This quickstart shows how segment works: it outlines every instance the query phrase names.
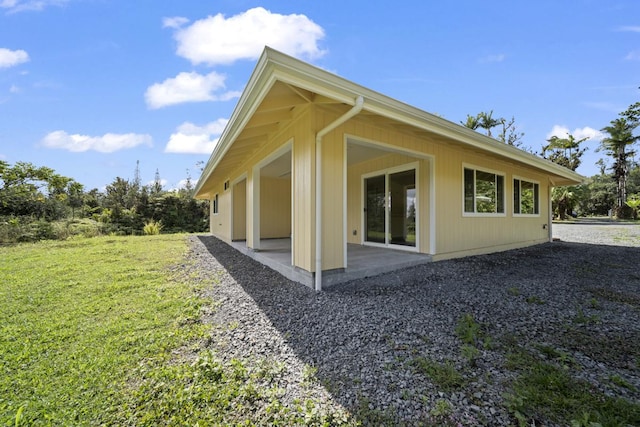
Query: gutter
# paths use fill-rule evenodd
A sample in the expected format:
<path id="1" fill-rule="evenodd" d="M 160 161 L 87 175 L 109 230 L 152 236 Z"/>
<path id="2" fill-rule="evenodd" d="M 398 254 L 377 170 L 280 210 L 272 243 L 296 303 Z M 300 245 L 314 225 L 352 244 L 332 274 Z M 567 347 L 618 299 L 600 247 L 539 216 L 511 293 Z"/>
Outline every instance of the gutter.
<path id="1" fill-rule="evenodd" d="M 315 186 L 315 281 L 315 289 L 317 293 L 322 290 L 322 163 L 321 159 L 322 147 L 322 140 L 325 135 L 362 111 L 364 104 L 364 98 L 360 95 L 356 98 L 354 106 L 351 109 L 321 130 L 317 132 L 315 144 L 316 167 Z"/>

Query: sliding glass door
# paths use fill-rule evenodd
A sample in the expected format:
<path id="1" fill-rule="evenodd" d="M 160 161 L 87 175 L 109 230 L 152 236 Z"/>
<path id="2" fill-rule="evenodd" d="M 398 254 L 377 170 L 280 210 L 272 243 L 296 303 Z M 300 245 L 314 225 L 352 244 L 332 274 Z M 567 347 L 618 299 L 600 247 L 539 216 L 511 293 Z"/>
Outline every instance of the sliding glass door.
<path id="1" fill-rule="evenodd" d="M 402 171 L 382 173 L 364 178 L 364 212 L 365 242 L 386 245 L 395 245 L 407 247 L 416 247 L 416 211 L 417 203 L 416 180 L 416 169 L 410 169 Z"/>

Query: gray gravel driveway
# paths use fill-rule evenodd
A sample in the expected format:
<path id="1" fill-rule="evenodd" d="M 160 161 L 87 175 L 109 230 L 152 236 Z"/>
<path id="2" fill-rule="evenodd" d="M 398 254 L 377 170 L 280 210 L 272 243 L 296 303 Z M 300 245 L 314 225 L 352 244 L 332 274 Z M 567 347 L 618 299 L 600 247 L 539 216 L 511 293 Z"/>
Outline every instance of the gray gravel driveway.
<path id="1" fill-rule="evenodd" d="M 523 372 L 512 366 L 513 354 L 526 354 L 552 365 L 564 366 L 572 379 L 587 385 L 592 392 L 639 402 L 640 396 L 640 225 L 621 225 L 603 221 L 553 225 L 554 235 L 562 241 L 502 253 L 438 262 L 344 284 L 331 291 L 318 293 L 284 278 L 210 236 L 192 236 L 190 257 L 199 278 L 217 282 L 208 292 L 214 307 L 205 320 L 216 326 L 209 345 L 221 359 L 239 358 L 247 363 L 279 363 L 285 366 L 277 384 L 282 390 L 280 398 L 284 405 L 293 408 L 297 402 L 313 399 L 324 412 L 346 410 L 362 425 L 513 425 L 515 404 L 506 398 Z M 543 413 L 525 414 L 540 425 L 568 425 L 570 420 L 547 419 Z M 474 329 L 471 344 L 465 343 L 459 330 L 466 320 Z"/>

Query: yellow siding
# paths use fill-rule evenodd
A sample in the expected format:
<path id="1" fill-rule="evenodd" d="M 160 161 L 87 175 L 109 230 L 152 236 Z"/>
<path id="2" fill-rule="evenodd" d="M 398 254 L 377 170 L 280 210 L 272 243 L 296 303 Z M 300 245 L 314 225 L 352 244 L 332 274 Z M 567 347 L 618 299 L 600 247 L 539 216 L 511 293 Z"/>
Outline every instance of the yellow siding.
<path id="1" fill-rule="evenodd" d="M 230 203 L 231 199 L 229 191 L 224 191 L 221 184 L 216 190 L 218 193 L 218 214 L 213 214 L 213 210 L 211 209 L 210 225 L 212 234 L 217 236 L 224 240 L 230 240 L 230 229 L 229 225 L 230 217 Z M 211 205 L 213 208 L 213 201 L 211 201 Z"/>
<path id="2" fill-rule="evenodd" d="M 246 235 L 247 226 L 246 217 L 247 219 L 246 210 L 247 204 L 246 179 L 235 184 L 232 189 L 233 193 L 233 231 L 232 240 L 246 240 Z"/>
<path id="3" fill-rule="evenodd" d="M 293 138 L 292 163 L 293 195 L 292 199 L 293 225 L 292 229 L 293 235 L 292 247 L 293 253 L 293 265 L 308 271 L 313 271 L 314 248 L 315 242 L 314 238 L 315 222 L 314 200 L 315 172 L 315 138 L 314 127 L 311 113 L 308 109 L 305 114 L 301 115 L 289 131 L 288 135 Z"/>
<path id="4" fill-rule="evenodd" d="M 285 179 L 277 178 L 261 177 L 261 210 L 260 214 L 261 228 L 261 238 L 288 238 L 291 234 L 291 182 L 289 178 Z"/>
<path id="5" fill-rule="evenodd" d="M 323 216 L 323 269 L 344 268 L 344 243 L 362 243 L 362 174 L 418 162 L 419 212 L 419 252 L 435 254 L 436 259 L 486 252 L 542 242 L 548 239 L 548 230 L 542 227 L 548 222 L 548 179 L 545 175 L 513 163 L 469 150 L 454 142 L 408 132 L 387 122 L 377 122 L 372 115 L 355 117 L 326 135 L 322 142 Z M 245 218 L 235 217 L 233 238 L 242 237 L 241 222 L 246 222 L 245 237 L 250 248 L 258 238 L 293 236 L 293 265 L 308 271 L 314 271 L 315 229 L 315 133 L 339 117 L 340 113 L 312 105 L 296 109 L 296 118 L 285 127 L 272 134 L 228 177 L 216 177 L 234 180 L 246 173 L 244 189 L 236 188 L 235 211 L 242 211 L 238 199 L 245 190 Z M 493 218 L 463 216 L 463 164 L 505 173 L 505 216 Z M 261 200 L 255 201 L 253 196 L 259 177 L 253 177 L 253 168 L 288 142 L 292 142 L 292 172 L 290 180 L 283 180 L 282 186 L 275 185 L 269 178 L 262 177 L 260 188 Z M 514 176 L 538 182 L 540 191 L 540 215 L 536 217 L 517 217 L 513 215 L 513 194 L 512 181 Z M 348 167 L 345 178 L 345 134 L 363 142 L 382 144 L 392 152 Z M 230 192 L 215 188 L 219 195 L 219 214 L 211 217 L 211 231 L 225 240 L 231 239 Z M 260 236 L 253 236 L 254 204 L 260 202 Z M 435 236 L 430 236 L 431 220 L 435 221 Z M 347 179 L 345 196 L 343 180 Z M 345 201 L 347 216 L 344 224 Z M 434 194 L 429 194 L 434 185 Z"/>
<path id="6" fill-rule="evenodd" d="M 344 243 L 345 239 L 343 222 L 344 208 L 343 186 L 344 158 L 343 132 L 339 128 L 325 135 L 322 141 L 322 215 L 323 219 L 322 232 L 322 260 L 323 270 L 335 269 L 344 267 Z M 339 115 L 331 114 L 318 110 L 317 117 L 317 129 L 321 129 L 333 122 Z"/>

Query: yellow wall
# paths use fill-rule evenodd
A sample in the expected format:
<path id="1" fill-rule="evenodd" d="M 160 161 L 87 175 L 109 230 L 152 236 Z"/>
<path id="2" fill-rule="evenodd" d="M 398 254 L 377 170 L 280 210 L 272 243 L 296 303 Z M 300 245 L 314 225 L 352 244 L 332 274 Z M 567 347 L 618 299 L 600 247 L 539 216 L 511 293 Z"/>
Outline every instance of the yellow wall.
<path id="1" fill-rule="evenodd" d="M 232 189 L 233 195 L 233 231 L 232 240 L 245 240 L 247 235 L 247 225 L 246 220 L 247 216 L 246 211 L 247 207 L 246 178 L 234 185 Z"/>
<path id="2" fill-rule="evenodd" d="M 211 212 L 210 220 L 211 232 L 225 240 L 230 240 L 230 230 L 229 226 L 230 218 L 230 191 L 223 191 L 223 186 L 222 184 L 214 191 L 218 191 L 218 214 L 213 214 L 213 198 L 210 202 L 210 214 Z"/>
<path id="3" fill-rule="evenodd" d="M 388 154 L 384 156 L 349 166 L 347 173 L 347 239 L 348 243 L 359 244 L 363 243 L 363 202 L 364 198 L 362 176 L 375 172 L 383 172 L 391 168 L 417 163 L 416 182 L 419 192 L 417 209 L 419 216 L 417 223 L 419 233 L 417 247 L 420 252 L 429 253 L 429 234 L 430 230 L 429 223 L 429 161 L 399 154 Z"/>
<path id="4" fill-rule="evenodd" d="M 473 152 L 453 142 L 401 131 L 386 122 L 377 122 L 371 117 L 357 116 L 326 135 L 322 140 L 323 217 L 323 269 L 344 268 L 344 243 L 362 243 L 362 175 L 418 161 L 419 213 L 418 251 L 435 254 L 435 259 L 485 252 L 542 242 L 548 239 L 548 230 L 542 227 L 548 222 L 548 181 L 546 176 L 508 161 Z M 284 180 L 280 188 L 264 176 L 261 181 L 260 238 L 293 236 L 293 264 L 306 271 L 315 271 L 315 134 L 342 114 L 312 105 L 297 110 L 295 120 L 269 137 L 229 177 L 215 177 L 216 183 L 246 175 L 246 237 L 248 246 L 253 247 L 258 236 L 253 236 L 253 211 L 254 167 L 285 144 L 290 143 L 292 152 L 292 180 Z M 499 218 L 463 217 L 463 163 L 505 173 L 505 215 Z M 512 180 L 514 176 L 539 182 L 540 188 L 540 215 L 536 217 L 514 217 Z M 345 177 L 345 135 L 364 141 L 380 143 L 399 151 L 350 166 Z M 220 213 L 211 217 L 211 231 L 225 240 L 231 239 L 230 192 L 220 188 L 213 190 L 219 192 Z M 431 220 L 435 221 L 435 236 L 430 236 Z M 234 237 L 241 234 L 234 222 Z M 345 200 L 348 219 L 344 225 Z M 434 194 L 430 194 L 432 186 L 431 175 L 435 186 Z"/>
<path id="5" fill-rule="evenodd" d="M 283 179 L 281 178 L 261 177 L 261 209 L 260 213 L 261 227 L 261 238 L 288 238 L 291 234 L 291 182 L 290 178 Z"/>

